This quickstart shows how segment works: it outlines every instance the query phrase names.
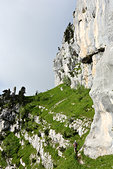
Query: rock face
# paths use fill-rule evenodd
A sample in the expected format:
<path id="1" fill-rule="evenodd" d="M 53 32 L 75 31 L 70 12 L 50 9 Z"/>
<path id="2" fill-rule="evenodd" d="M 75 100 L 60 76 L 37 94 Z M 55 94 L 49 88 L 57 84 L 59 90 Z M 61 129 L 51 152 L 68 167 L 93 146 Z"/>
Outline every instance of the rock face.
<path id="1" fill-rule="evenodd" d="M 16 124 L 15 127 L 17 130 L 19 127 L 19 123 L 18 125 L 17 121 L 15 122 L 17 114 L 18 114 L 19 109 L 19 105 L 16 106 L 11 109 L 7 108 L 3 109 L 0 113 L 0 132 L 8 130 L 11 130 L 12 125 L 15 123 Z"/>
<path id="2" fill-rule="evenodd" d="M 54 65 L 55 79 L 55 84 L 56 86 L 62 83 L 63 83 L 63 78 L 64 80 L 65 76 L 69 78 L 71 81 L 71 86 L 74 87 L 77 85 L 77 81 L 81 81 L 81 76 L 80 71 L 81 73 L 81 67 L 78 56 L 78 52 L 77 47 L 74 40 L 74 26 L 72 25 L 68 26 L 66 30 L 67 30 L 69 26 L 69 30 L 70 29 L 72 28 L 73 32 L 73 37 L 71 37 L 71 40 L 68 36 L 69 40 L 67 40 L 65 36 L 66 36 L 64 32 L 64 35 L 61 49 L 59 49 L 59 50 L 56 57 L 54 61 Z"/>
<path id="3" fill-rule="evenodd" d="M 33 147 L 37 150 L 37 154 L 40 153 L 40 158 L 41 156 L 42 163 L 46 169 L 53 169 L 53 165 L 51 157 L 52 156 L 48 154 L 50 153 L 44 152 L 43 143 L 44 142 L 45 142 L 44 138 L 42 141 L 37 135 L 32 136 L 34 137 L 28 137 L 30 136 L 26 133 L 25 132 L 25 136 L 24 136 L 27 141 L 28 139 L 30 144 L 31 143 Z M 39 162 L 40 164 L 40 160 L 39 158 Z"/>
<path id="4" fill-rule="evenodd" d="M 96 72 L 90 94 L 93 100 L 95 109 L 95 114 L 93 123 L 91 129 L 90 133 L 87 138 L 85 142 L 85 146 L 84 150 L 85 154 L 91 157 L 92 158 L 96 158 L 103 155 L 113 154 L 113 121 L 112 123 L 113 117 L 113 92 L 112 94 L 113 86 L 113 58 L 112 59 L 113 53 L 113 46 L 112 48 L 113 40 L 113 33 L 112 29 L 113 23 L 113 3 L 111 0 L 109 1 L 99 1 L 95 2 L 96 9 L 98 22 L 97 21 L 98 31 L 97 44 L 104 44 L 101 46 L 105 46 L 105 51 L 102 56 L 99 60 L 96 66 Z M 98 23 L 100 22 L 101 24 Z"/>
<path id="5" fill-rule="evenodd" d="M 112 80 L 113 74 L 113 47 L 108 47 L 107 46 L 106 51 L 103 56 L 100 60 L 97 65 L 97 72 L 95 77 L 94 80 L 93 86 L 91 90 L 90 94 L 94 102 L 95 110 L 95 114 L 93 123 L 91 129 L 90 133 L 87 138 L 85 142 L 85 146 L 84 151 L 86 155 L 88 155 L 93 158 L 97 158 L 99 156 L 111 154 L 113 154 L 113 78 Z"/>
<path id="6" fill-rule="evenodd" d="M 66 39 L 66 32 L 69 27 L 69 24 L 64 34 L 62 45 L 62 47 L 60 48 L 54 61 L 55 83 L 57 85 L 63 82 L 63 80 L 64 76 L 68 76 L 70 78 L 71 82 L 71 86 L 74 87 L 79 83 L 85 86 L 86 87 L 91 88 L 96 70 L 96 65 L 99 59 L 102 57 L 105 50 L 105 47 L 107 43 L 106 30 L 105 25 L 106 21 L 105 14 L 106 16 L 105 10 L 105 6 L 107 3 L 106 1 L 84 0 L 78 0 L 77 3 L 77 7 L 74 13 L 73 14 L 73 32 L 74 30 L 73 36 L 69 37 L 69 40 Z"/>
<path id="7" fill-rule="evenodd" d="M 54 61 L 55 79 L 56 85 L 62 83 L 64 76 L 68 76 L 71 81 L 71 86 L 74 87 L 79 83 L 86 87 L 91 88 L 90 94 L 92 98 L 94 103 L 95 113 L 94 120 L 92 124 L 90 133 L 86 139 L 84 146 L 84 153 L 92 158 L 96 158 L 99 156 L 110 154 L 113 154 L 113 0 L 77 0 L 77 7 L 73 15 L 74 19 L 73 23 L 74 31 L 74 35 L 69 42 L 65 40 L 65 34 L 64 34 L 62 46 L 56 57 Z M 73 53 L 68 49 L 72 49 Z"/>

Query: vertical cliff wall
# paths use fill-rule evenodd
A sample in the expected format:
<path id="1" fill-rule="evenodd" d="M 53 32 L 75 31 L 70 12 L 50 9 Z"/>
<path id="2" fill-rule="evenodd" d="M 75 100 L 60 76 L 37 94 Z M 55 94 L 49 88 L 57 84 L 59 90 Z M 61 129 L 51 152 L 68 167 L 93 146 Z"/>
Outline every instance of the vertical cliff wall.
<path id="1" fill-rule="evenodd" d="M 58 52 L 56 57 L 54 61 L 55 83 L 56 85 L 61 84 L 65 75 L 69 77 L 71 81 L 71 86 L 74 87 L 78 84 L 78 82 L 86 87 L 91 88 L 93 80 L 96 70 L 96 65 L 98 61 L 102 56 L 105 49 L 106 43 L 107 43 L 105 26 L 106 22 L 105 17 L 105 6 L 106 2 L 102 1 L 97 1 L 93 0 L 78 0 L 77 3 L 77 7 L 75 11 L 73 13 L 73 25 L 74 35 L 73 37 L 69 37 L 69 42 L 65 37 L 65 32 L 64 35 L 62 45 Z"/>
<path id="2" fill-rule="evenodd" d="M 94 120 L 91 129 L 90 133 L 87 138 L 84 145 L 84 153 L 92 158 L 96 158 L 99 156 L 109 154 L 113 154 L 113 46 L 113 0 L 77 0 L 77 6 L 75 11 L 73 14 L 73 27 L 74 33 L 72 37 L 68 40 L 66 39 L 66 35 L 64 32 L 63 42 L 61 47 L 54 61 L 55 81 L 56 85 L 62 83 L 64 77 L 67 76 L 71 79 L 71 86 L 74 87 L 79 83 L 83 85 L 88 88 L 92 88 L 90 94 L 92 98 L 94 103 L 95 113 Z"/>
<path id="3" fill-rule="evenodd" d="M 91 89 L 90 94 L 93 100 L 95 109 L 95 114 L 93 123 L 91 129 L 90 133 L 87 138 L 85 142 L 85 146 L 84 151 L 86 155 L 88 155 L 93 158 L 97 158 L 99 156 L 111 154 L 113 154 L 113 0 L 108 0 L 110 1 L 98 1 L 98 5 L 104 9 L 100 16 L 100 20 L 102 17 L 102 23 L 103 21 L 104 25 L 100 25 L 101 31 L 102 29 L 103 34 L 100 33 L 101 37 L 103 37 L 103 41 L 106 45 L 104 54 L 103 55 L 98 62 L 96 66 L 96 74 L 94 78 L 93 85 Z"/>

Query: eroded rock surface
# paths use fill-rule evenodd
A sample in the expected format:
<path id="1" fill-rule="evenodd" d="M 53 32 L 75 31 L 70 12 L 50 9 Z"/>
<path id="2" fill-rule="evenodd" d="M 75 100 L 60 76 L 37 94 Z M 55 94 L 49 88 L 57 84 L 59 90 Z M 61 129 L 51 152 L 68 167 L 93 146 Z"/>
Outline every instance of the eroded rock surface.
<path id="1" fill-rule="evenodd" d="M 95 113 L 93 124 L 92 124 L 90 133 L 87 138 L 85 142 L 84 149 L 85 154 L 92 158 L 96 158 L 99 156 L 110 154 L 113 154 L 113 0 L 77 0 L 77 6 L 75 11 L 73 14 L 73 19 L 74 35 L 70 42 L 65 42 L 65 34 L 64 34 L 62 46 L 56 57 L 54 63 L 55 77 L 55 81 L 56 85 L 61 84 L 65 75 L 69 77 L 71 81 L 71 87 L 75 87 L 78 83 L 92 89 L 90 93 L 94 103 Z M 75 53 L 70 52 L 71 47 Z M 75 67 L 79 65 L 79 68 Z"/>
<path id="2" fill-rule="evenodd" d="M 0 113 L 0 132 L 3 131 L 7 130 L 11 130 L 11 126 L 15 123 L 16 124 L 15 126 L 18 130 L 19 126 L 19 123 L 18 125 L 16 120 L 16 123 L 15 120 L 19 110 L 19 105 L 18 105 L 16 106 L 15 106 L 11 109 L 7 108 L 3 109 Z"/>
<path id="3" fill-rule="evenodd" d="M 91 90 L 90 94 L 93 100 L 95 109 L 95 114 L 93 124 L 92 124 L 90 133 L 87 138 L 85 142 L 85 144 L 84 153 L 92 158 L 96 158 L 100 156 L 111 154 L 113 154 L 113 103 L 113 46 L 113 32 L 112 28 L 113 24 L 113 3 L 111 0 L 109 1 L 99 1 L 95 2 L 96 6 L 96 11 L 100 11 L 99 12 L 97 16 L 101 19 L 101 21 L 104 25 L 98 23 L 99 26 L 103 33 L 102 35 L 101 30 L 99 34 L 98 40 L 103 39 L 103 43 L 106 45 L 104 54 L 102 56 L 98 62 L 96 66 L 96 73 Z M 101 4 L 101 8 L 99 10 L 98 8 Z"/>
<path id="4" fill-rule="evenodd" d="M 92 88 L 90 94 L 94 102 L 95 112 L 94 120 L 92 125 L 91 128 L 90 134 L 88 136 L 85 142 L 85 147 L 84 151 L 86 155 L 88 155 L 93 158 L 97 158 L 99 156 L 111 154 L 113 154 L 113 77 L 113 47 L 111 46 L 107 48 L 105 53 L 97 65 L 97 71 L 96 75 L 94 79 L 94 83 Z"/>
<path id="5" fill-rule="evenodd" d="M 76 87 L 79 83 L 84 86 L 88 88 L 91 88 L 93 83 L 93 79 L 95 75 L 96 69 L 96 65 L 101 57 L 102 57 L 105 50 L 105 48 L 108 43 L 108 37 L 110 41 L 111 40 L 113 39 L 112 36 L 107 36 L 108 32 L 108 30 L 110 35 L 112 34 L 112 30 L 109 25 L 107 29 L 106 26 L 106 22 L 111 22 L 111 18 L 107 12 L 108 9 L 109 11 L 109 0 L 108 2 L 104 0 L 78 0 L 76 9 L 73 14 L 73 27 L 74 35 L 68 42 L 65 36 L 66 36 L 64 32 L 64 34 L 61 48 L 60 48 L 54 61 L 55 83 L 57 85 L 63 82 L 64 77 L 67 75 L 71 82 L 71 87 Z M 68 26 L 66 29 L 67 30 Z"/>

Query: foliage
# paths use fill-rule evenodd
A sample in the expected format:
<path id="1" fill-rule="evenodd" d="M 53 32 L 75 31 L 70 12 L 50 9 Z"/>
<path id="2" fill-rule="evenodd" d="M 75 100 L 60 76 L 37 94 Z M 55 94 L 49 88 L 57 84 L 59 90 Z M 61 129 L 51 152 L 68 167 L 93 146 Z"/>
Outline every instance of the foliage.
<path id="1" fill-rule="evenodd" d="M 24 142 L 26 143 L 23 147 L 23 148 L 19 150 L 19 156 L 22 158 L 23 162 L 27 165 L 25 166 L 30 166 L 31 162 L 30 157 L 31 154 L 36 154 L 36 150 L 31 146 L 33 145 L 30 145 L 28 141 Z"/>
<path id="2" fill-rule="evenodd" d="M 7 165 L 4 155 L 4 153 L 0 151 L 0 168 L 1 168 L 5 169 Z"/>
<path id="3" fill-rule="evenodd" d="M 82 119 L 86 117 L 92 120 L 94 115 L 94 110 L 92 107 L 93 103 L 89 95 L 89 89 L 86 89 L 78 83 L 77 89 L 71 89 L 68 85 L 62 84 L 53 89 L 37 95 L 32 97 L 25 97 L 26 105 L 22 106 L 20 112 L 22 120 L 22 127 L 20 132 L 25 129 L 29 135 L 34 135 L 31 133 L 37 134 L 41 139 L 41 132 L 45 133 L 45 140 L 46 146 L 44 146 L 44 151 L 49 153 L 52 156 L 54 168 L 59 169 L 72 169 L 70 168 L 79 169 L 85 169 L 90 168 L 92 169 L 97 168 L 108 169 L 112 168 L 113 164 L 113 156 L 108 156 L 100 157 L 95 160 L 90 159 L 90 158 L 85 156 L 82 151 L 80 159 L 81 158 L 85 164 L 81 165 L 78 160 L 75 158 L 75 154 L 73 150 L 73 144 L 74 140 L 77 140 L 78 146 L 78 151 L 83 146 L 85 139 L 89 132 L 89 131 L 81 137 L 78 134 L 76 130 L 71 129 L 67 126 L 65 122 L 56 121 L 52 119 L 57 113 L 61 113 L 67 116 L 67 123 L 69 124 L 73 122 L 76 118 Z M 0 151 L 0 167 L 5 168 L 6 164 L 5 158 L 12 157 L 12 164 L 16 164 L 17 168 L 21 169 L 25 168 L 20 164 L 20 158 L 26 165 L 26 169 L 30 169 L 32 164 L 33 169 L 39 168 L 37 169 L 45 168 L 40 162 L 39 166 L 36 162 L 35 155 L 32 160 L 29 155 L 33 154 L 36 155 L 40 155 L 32 146 L 29 142 L 24 140 L 24 145 L 20 147 L 20 140 L 25 139 L 21 136 L 19 140 L 14 134 L 9 132 L 5 137 L 1 137 L 3 142 L 2 146 L 4 150 L 2 154 Z M 49 128 L 48 124 L 49 124 L 51 129 L 55 130 L 56 134 L 61 133 L 64 139 L 69 140 L 70 144 L 66 149 L 62 147 L 61 148 L 58 142 L 53 148 L 52 143 L 52 138 L 48 137 L 49 133 Z M 40 123 L 38 124 L 34 121 L 35 116 L 39 116 Z M 58 156 L 58 147 L 63 154 L 64 158 Z M 44 107 L 42 109 L 38 107 Z M 45 120 L 47 123 L 44 123 Z"/>
<path id="4" fill-rule="evenodd" d="M 5 159 L 8 158 L 6 159 L 12 158 L 12 164 L 16 164 L 17 168 L 23 168 L 20 163 L 20 159 L 22 158 L 22 161 L 26 164 L 27 168 L 31 169 L 30 168 L 31 163 L 30 156 L 32 154 L 36 154 L 36 150 L 32 147 L 33 146 L 29 144 L 29 142 L 24 140 L 25 144 L 23 147 L 21 146 L 19 142 L 21 141 L 13 134 L 15 133 L 9 132 L 5 138 L 2 144 L 2 147 L 4 151 L 1 153 L 0 151 L 0 166 L 2 166 L 2 167 L 7 165 Z M 4 152 L 4 156 L 2 155 Z"/>
<path id="5" fill-rule="evenodd" d="M 18 95 L 19 101 L 20 104 L 24 103 L 24 98 L 25 90 L 26 90 L 24 86 L 22 87 L 21 88 Z"/>
<path id="6" fill-rule="evenodd" d="M 77 77 L 79 73 L 80 75 L 82 70 L 81 67 L 81 63 L 80 62 L 76 64 L 74 70 L 74 71 Z"/>
<path id="7" fill-rule="evenodd" d="M 6 156 L 10 158 L 13 158 L 18 151 L 20 146 L 19 139 L 13 134 L 15 133 L 11 133 L 4 139 L 3 144 L 3 148 Z"/>
<path id="8" fill-rule="evenodd" d="M 85 13 L 87 9 L 87 6 L 86 8 L 82 8 L 82 13 Z"/>
<path id="9" fill-rule="evenodd" d="M 65 75 L 63 79 L 63 83 L 68 86 L 72 85 L 71 84 L 71 81 L 69 77 Z"/>
<path id="10" fill-rule="evenodd" d="M 50 135 L 49 134 L 49 129 L 48 128 L 44 131 L 46 136 Z"/>
<path id="11" fill-rule="evenodd" d="M 74 75 L 74 71 L 70 71 L 69 73 L 71 76 L 72 77 L 76 76 Z"/>
<path id="12" fill-rule="evenodd" d="M 9 88 L 7 91 L 7 89 L 3 91 L 3 95 L 4 99 L 8 99 L 6 100 L 10 99 L 10 94 L 11 92 Z"/>
<path id="13" fill-rule="evenodd" d="M 65 42 L 71 43 L 70 42 L 70 41 L 74 36 L 73 24 L 69 23 L 64 33 Z"/>

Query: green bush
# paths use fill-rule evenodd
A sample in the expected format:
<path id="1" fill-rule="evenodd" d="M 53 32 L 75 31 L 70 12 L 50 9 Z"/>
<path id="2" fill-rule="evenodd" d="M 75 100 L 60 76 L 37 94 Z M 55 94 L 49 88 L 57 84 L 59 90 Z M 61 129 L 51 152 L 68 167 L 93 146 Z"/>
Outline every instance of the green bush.
<path id="1" fill-rule="evenodd" d="M 32 163 L 36 163 L 36 159 L 34 157 L 32 160 Z"/>
<path id="2" fill-rule="evenodd" d="M 82 73 L 81 64 L 80 62 L 76 64 L 74 70 L 74 71 L 76 75 L 77 78 L 78 76 L 78 75 Z"/>
<path id="3" fill-rule="evenodd" d="M 63 152 L 67 149 L 63 147 L 59 147 L 59 149 L 62 153 Z"/>
<path id="4" fill-rule="evenodd" d="M 20 147 L 19 139 L 13 134 L 15 133 L 11 133 L 4 139 L 3 144 L 3 146 L 4 152 L 7 157 L 12 158 L 16 155 Z"/>
<path id="5" fill-rule="evenodd" d="M 49 134 L 49 129 L 47 128 L 44 132 L 47 137 Z"/>
<path id="6" fill-rule="evenodd" d="M 41 133 L 39 131 L 38 133 L 38 137 L 41 137 Z"/>
<path id="7" fill-rule="evenodd" d="M 5 155 L 3 150 L 3 152 L 0 151 L 0 168 L 5 169 L 7 165 L 4 155 Z"/>
<path id="8" fill-rule="evenodd" d="M 30 169 L 31 168 L 30 164 L 31 166 L 31 162 L 30 155 L 32 154 L 36 154 L 37 153 L 36 149 L 32 148 L 34 147 L 28 142 L 30 141 L 25 141 L 25 146 L 24 144 L 23 148 L 21 148 L 19 152 L 19 156 L 22 157 L 22 161 L 26 164 L 27 167 L 25 168 Z M 32 162 L 36 161 L 35 160 L 34 158 Z"/>
<path id="9" fill-rule="evenodd" d="M 70 86 L 71 85 L 71 81 L 69 77 L 65 75 L 63 79 L 63 83 L 67 86 Z"/>
<path id="10" fill-rule="evenodd" d="M 48 101 L 50 97 L 49 95 L 46 95 L 41 97 L 41 101 Z"/>
<path id="11" fill-rule="evenodd" d="M 74 33 L 73 24 L 69 23 L 69 24 L 66 29 L 64 33 L 65 42 L 71 43 L 70 42 L 70 40 L 74 37 Z"/>

